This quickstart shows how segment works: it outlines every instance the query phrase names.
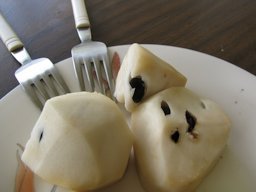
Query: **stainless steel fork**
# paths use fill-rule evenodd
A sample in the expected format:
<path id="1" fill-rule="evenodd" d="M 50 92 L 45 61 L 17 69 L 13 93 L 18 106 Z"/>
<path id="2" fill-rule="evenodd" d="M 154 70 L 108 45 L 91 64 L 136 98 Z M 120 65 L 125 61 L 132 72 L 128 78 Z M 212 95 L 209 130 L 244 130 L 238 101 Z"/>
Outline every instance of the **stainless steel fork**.
<path id="1" fill-rule="evenodd" d="M 91 36 L 90 23 L 88 18 L 87 11 L 85 5 L 84 0 L 71 0 L 75 22 L 76 28 L 80 39 L 82 43 L 72 48 L 71 52 L 72 56 L 73 63 L 75 71 L 81 90 L 91 91 L 99 91 L 104 94 L 107 94 L 106 91 L 108 88 L 110 91 L 110 95 L 113 99 L 113 92 L 114 88 L 113 87 L 114 81 L 113 81 L 111 69 L 109 60 L 107 47 L 104 43 L 100 42 L 92 41 Z M 98 90 L 95 85 L 95 81 L 100 89 Z"/>
<path id="2" fill-rule="evenodd" d="M 42 108 L 46 100 L 52 97 L 70 92 L 69 89 L 59 73 L 50 60 L 46 58 L 41 58 L 33 60 L 30 57 L 22 42 L 17 36 L 0 12 L 0 36 L 7 48 L 15 58 L 22 66 L 14 73 L 18 81 L 34 103 L 40 108 Z"/>

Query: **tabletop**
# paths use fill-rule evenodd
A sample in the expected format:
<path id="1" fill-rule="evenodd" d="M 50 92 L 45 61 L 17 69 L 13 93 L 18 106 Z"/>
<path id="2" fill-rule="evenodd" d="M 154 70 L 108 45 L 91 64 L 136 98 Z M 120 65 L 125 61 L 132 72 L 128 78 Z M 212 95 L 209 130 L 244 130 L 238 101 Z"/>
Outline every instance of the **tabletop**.
<path id="1" fill-rule="evenodd" d="M 85 0 L 90 21 L 93 40 L 105 42 L 107 46 L 111 46 L 135 43 L 150 44 L 161 44 L 186 48 L 209 54 L 227 61 L 255 75 L 256 75 L 256 0 L 250 0 L 151 0 Z M 47 57 L 55 63 L 70 57 L 72 48 L 80 42 L 75 27 L 71 4 L 70 0 L 9 0 L 7 1 L 0 1 L 0 11 L 18 35 L 33 58 Z M 0 41 L 0 99 L 19 84 L 14 75 L 15 72 L 20 66 L 17 61 L 13 58 L 4 45 Z"/>

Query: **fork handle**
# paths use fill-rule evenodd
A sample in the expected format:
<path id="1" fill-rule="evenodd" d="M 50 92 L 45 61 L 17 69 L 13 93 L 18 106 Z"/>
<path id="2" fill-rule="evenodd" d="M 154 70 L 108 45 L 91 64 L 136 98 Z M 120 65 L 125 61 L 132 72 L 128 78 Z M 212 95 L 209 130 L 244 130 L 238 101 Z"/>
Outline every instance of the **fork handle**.
<path id="1" fill-rule="evenodd" d="M 82 28 L 89 28 L 90 26 L 90 24 L 86 8 L 84 0 L 71 0 L 72 7 L 73 11 L 74 18 L 75 20 L 75 24 L 77 29 Z"/>
<path id="2" fill-rule="evenodd" d="M 20 39 L 17 37 L 16 33 L 12 30 L 11 26 L 7 23 L 6 19 L 3 17 L 1 13 L 0 14 L 0 36 L 3 42 L 6 46 L 9 51 L 12 52 L 20 48 L 24 47 L 24 46 Z"/>

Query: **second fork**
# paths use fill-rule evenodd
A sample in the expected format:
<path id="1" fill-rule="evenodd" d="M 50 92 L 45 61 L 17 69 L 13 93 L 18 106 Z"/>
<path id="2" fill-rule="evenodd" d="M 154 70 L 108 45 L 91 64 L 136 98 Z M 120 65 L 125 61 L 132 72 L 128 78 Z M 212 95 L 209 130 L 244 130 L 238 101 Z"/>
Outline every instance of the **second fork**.
<path id="1" fill-rule="evenodd" d="M 89 21 L 85 5 L 84 0 L 71 0 L 75 22 L 77 31 L 80 39 L 82 43 L 72 48 L 71 52 L 72 56 L 73 63 L 79 84 L 82 91 L 97 91 L 95 84 L 95 81 L 98 85 L 100 93 L 106 94 L 107 90 L 109 89 L 111 97 L 113 97 L 113 81 L 111 69 L 109 60 L 107 47 L 104 43 L 100 42 L 92 41 L 91 38 L 90 22 Z"/>

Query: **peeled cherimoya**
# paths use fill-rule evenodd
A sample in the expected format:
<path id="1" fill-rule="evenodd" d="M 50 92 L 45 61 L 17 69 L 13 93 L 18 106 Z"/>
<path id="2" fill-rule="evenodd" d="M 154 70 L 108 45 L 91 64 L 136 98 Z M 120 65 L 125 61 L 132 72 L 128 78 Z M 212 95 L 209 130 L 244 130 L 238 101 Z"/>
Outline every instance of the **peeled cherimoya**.
<path id="1" fill-rule="evenodd" d="M 105 186 L 119 180 L 123 175 L 126 169 L 132 144 L 132 135 L 123 115 L 115 103 L 107 97 L 100 94 L 83 92 L 81 93 L 74 93 L 56 97 L 47 101 L 43 110 L 39 118 L 32 131 L 31 136 L 26 145 L 22 158 L 25 164 L 36 174 L 51 183 L 74 190 L 81 191 L 91 190 Z"/>
<path id="2" fill-rule="evenodd" d="M 138 44 L 132 44 L 129 48 L 125 56 L 116 80 L 116 86 L 114 95 L 120 103 L 124 103 L 126 109 L 131 112 L 138 105 L 144 100 L 150 96 L 162 90 L 175 86 L 185 86 L 186 82 L 186 78 L 174 68 L 169 64 L 158 57 L 143 47 Z"/>
<path id="3" fill-rule="evenodd" d="M 174 87 L 163 91 L 151 97 L 136 108 L 132 114 L 131 121 L 131 126 L 134 136 L 134 147 L 136 163 L 139 176 L 142 184 L 147 191 L 156 192 L 189 192 L 194 191 L 204 178 L 210 171 L 217 162 L 227 142 L 230 126 L 230 122 L 227 116 L 217 104 L 210 100 L 201 98 L 186 88 L 180 87 Z"/>

